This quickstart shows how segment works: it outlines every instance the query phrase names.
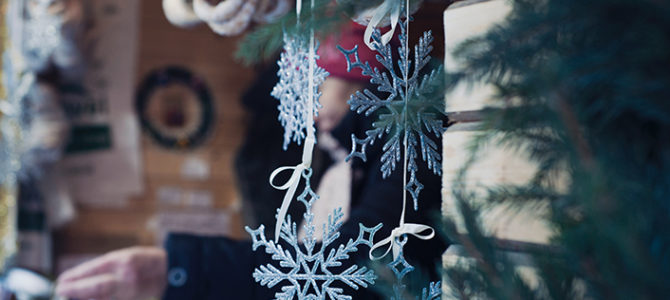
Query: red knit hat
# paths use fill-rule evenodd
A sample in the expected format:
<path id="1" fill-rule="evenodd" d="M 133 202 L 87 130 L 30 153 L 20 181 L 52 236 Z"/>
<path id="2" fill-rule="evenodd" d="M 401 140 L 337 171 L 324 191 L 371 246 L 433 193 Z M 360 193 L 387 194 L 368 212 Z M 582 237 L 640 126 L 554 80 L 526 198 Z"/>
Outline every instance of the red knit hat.
<path id="1" fill-rule="evenodd" d="M 368 62 L 373 69 L 376 67 L 382 69 L 382 64 L 377 61 L 376 57 L 377 53 L 371 50 L 364 42 L 364 33 L 366 27 L 353 22 L 351 22 L 344 26 L 339 34 L 333 34 L 323 41 L 318 50 L 319 59 L 318 64 L 330 73 L 330 76 L 336 77 L 353 81 L 369 82 L 370 77 L 361 75 L 361 69 L 354 69 L 347 73 L 347 62 L 343 53 L 338 50 L 336 46 L 338 45 L 347 50 L 353 49 L 357 44 L 359 58 L 362 63 Z"/>

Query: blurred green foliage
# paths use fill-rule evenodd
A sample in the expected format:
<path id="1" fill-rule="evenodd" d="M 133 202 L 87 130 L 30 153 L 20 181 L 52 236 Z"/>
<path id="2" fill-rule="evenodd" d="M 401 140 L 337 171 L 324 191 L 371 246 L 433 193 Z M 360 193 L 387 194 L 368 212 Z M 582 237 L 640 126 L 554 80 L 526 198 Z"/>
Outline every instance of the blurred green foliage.
<path id="1" fill-rule="evenodd" d="M 461 299 L 670 299 L 670 68 L 670 2 L 654 0 L 625 1 L 621 0 L 512 0 L 513 11 L 507 20 L 484 35 L 464 43 L 458 52 L 468 63 L 463 72 L 448 75 L 450 86 L 464 82 L 485 82 L 497 87 L 496 101 L 513 104 L 501 109 L 486 109 L 481 134 L 473 144 L 473 161 L 484 144 L 494 142 L 513 149 L 527 148 L 528 159 L 538 163 L 539 169 L 528 185 L 490 187 L 484 201 L 510 204 L 549 203 L 548 219 L 556 231 L 550 244 L 559 251 L 531 254 L 539 273 L 541 287 L 533 289 L 514 272 L 515 265 L 497 250 L 493 241 L 483 235 L 476 208 L 469 204 L 475 195 L 462 185 L 453 191 L 460 204 L 469 235 L 457 235 L 452 220 L 445 220 L 445 228 L 455 242 L 462 245 L 475 260 L 475 265 L 449 268 L 443 271 L 455 293 L 446 297 Z M 559 181 L 563 181 L 563 188 L 557 188 Z"/>

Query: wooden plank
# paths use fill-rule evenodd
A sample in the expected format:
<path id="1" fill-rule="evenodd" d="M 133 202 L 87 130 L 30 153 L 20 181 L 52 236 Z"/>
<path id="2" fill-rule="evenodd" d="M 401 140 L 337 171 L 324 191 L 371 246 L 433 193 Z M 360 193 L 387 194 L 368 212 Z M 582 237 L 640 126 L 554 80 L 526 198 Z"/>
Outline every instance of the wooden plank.
<path id="1" fill-rule="evenodd" d="M 469 167 L 463 181 L 469 191 L 475 192 L 477 199 L 483 199 L 488 187 L 494 187 L 502 185 L 522 185 L 527 183 L 535 173 L 537 166 L 528 159 L 523 147 L 519 145 L 519 150 L 510 149 L 506 147 L 498 146 L 494 140 L 481 150 L 477 160 Z M 472 205 L 483 205 L 480 216 L 484 229 L 492 236 L 500 239 L 504 239 L 536 243 L 547 243 L 551 232 L 543 216 L 546 212 L 546 205 L 542 204 L 525 207 L 515 207 L 505 204 L 496 205 L 483 203 L 479 200 L 473 200 Z M 443 137 L 443 215 L 456 221 L 460 231 L 465 233 L 462 216 L 452 192 L 461 170 L 470 157 L 470 145 L 474 137 L 482 132 L 476 131 L 456 131 L 448 130 Z"/>
<path id="2" fill-rule="evenodd" d="M 216 124 L 210 136 L 202 146 L 191 151 L 179 151 L 163 149 L 155 143 L 144 133 L 141 139 L 145 189 L 143 193 L 129 199 L 126 206 L 110 208 L 78 207 L 78 218 L 55 235 L 55 254 L 64 257 L 72 253 L 100 253 L 118 248 L 140 244 L 147 245 L 155 244 L 157 240 L 153 229 L 148 226 L 152 218 L 162 211 L 177 210 L 189 210 L 188 203 L 176 205 L 166 205 L 159 202 L 159 190 L 164 187 L 178 188 L 185 193 L 209 193 L 213 200 L 210 208 L 201 207 L 194 209 L 227 211 L 231 214 L 231 237 L 243 237 L 244 232 L 239 214 L 239 203 L 233 170 L 235 154 L 243 139 L 246 128 L 246 115 L 239 99 L 255 75 L 253 70 L 234 61 L 233 56 L 239 38 L 224 38 L 213 33 L 205 26 L 189 29 L 180 29 L 168 23 L 163 14 L 160 1 L 141 1 L 140 41 L 138 65 L 136 69 L 136 87 L 151 70 L 172 65 L 183 66 L 205 80 L 214 97 Z M 209 166 L 208 176 L 203 179 L 190 178 L 183 174 L 184 162 L 195 156 Z"/>
<path id="3" fill-rule="evenodd" d="M 462 42 L 481 35 L 500 22 L 504 20 L 511 10 L 510 4 L 504 0 L 492 0 L 472 3 L 455 5 L 450 6 L 444 13 L 445 49 L 445 70 L 452 72 L 457 72 L 466 66 L 454 53 Z M 445 96 L 447 112 L 480 110 L 497 103 L 492 100 L 495 93 L 494 87 L 484 84 L 476 84 L 472 85 L 463 83 L 456 86 Z"/>
<path id="4" fill-rule="evenodd" d="M 483 118 L 481 110 L 470 110 L 468 111 L 458 111 L 448 112 L 447 115 L 449 123 L 469 123 L 482 121 Z"/>

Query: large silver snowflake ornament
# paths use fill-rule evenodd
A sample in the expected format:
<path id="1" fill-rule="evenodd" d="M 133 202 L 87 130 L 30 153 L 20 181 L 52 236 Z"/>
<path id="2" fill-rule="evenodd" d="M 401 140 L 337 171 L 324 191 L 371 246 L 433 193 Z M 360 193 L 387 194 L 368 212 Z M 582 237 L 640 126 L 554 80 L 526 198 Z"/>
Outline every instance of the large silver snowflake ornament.
<path id="1" fill-rule="evenodd" d="M 316 66 L 316 60 L 320 57 L 316 56 L 317 46 L 309 48 L 310 41 L 301 35 L 293 35 L 284 33 L 284 50 L 278 62 L 280 68 L 278 72 L 279 81 L 270 94 L 279 100 L 279 120 L 285 130 L 283 147 L 285 151 L 291 142 L 296 142 L 299 146 L 305 138 L 308 130 L 313 130 L 313 122 L 307 119 L 316 116 L 321 105 L 318 100 L 321 95 L 318 90 L 321 84 L 329 74 L 323 68 Z M 309 94 L 311 80 L 312 93 Z M 310 62 L 314 67 L 310 71 Z"/>
<path id="2" fill-rule="evenodd" d="M 245 230 L 252 236 L 254 252 L 260 247 L 264 247 L 266 253 L 272 255 L 272 259 L 279 262 L 279 267 L 271 264 L 263 265 L 253 271 L 254 280 L 262 285 L 271 288 L 281 283 L 287 283 L 275 295 L 275 299 L 280 300 L 323 300 L 327 299 L 338 300 L 352 300 L 351 296 L 345 294 L 342 288 L 332 285 L 338 282 L 342 283 L 356 290 L 361 287 L 365 288 L 373 284 L 377 278 L 373 271 L 355 264 L 338 273 L 332 269 L 343 267 L 343 261 L 350 260 L 350 254 L 357 252 L 359 246 L 365 246 L 372 247 L 374 235 L 381 228 L 382 224 L 369 228 L 359 224 L 359 235 L 355 240 L 351 239 L 345 244 L 335 246 L 331 244 L 340 237 L 339 230 L 343 222 L 343 214 L 341 209 L 337 209 L 328 217 L 328 223 L 324 225 L 324 233 L 321 244 L 317 244 L 317 240 L 315 236 L 314 216 L 311 212 L 312 203 L 319 198 L 317 194 L 313 192 L 309 184 L 310 169 L 304 174 L 307 183 L 304 191 L 297 199 L 306 206 L 305 219 L 305 236 L 300 244 L 296 228 L 296 223 L 291 221 L 290 215 L 286 217 L 286 221 L 281 224 L 280 240 L 284 240 L 287 250 L 281 244 L 266 239 L 263 224 L 255 231 L 246 226 Z"/>
<path id="3" fill-rule="evenodd" d="M 374 114 L 379 116 L 363 139 L 352 134 L 352 150 L 346 160 L 356 157 L 366 160 L 366 147 L 387 134 L 389 138 L 383 146 L 382 165 L 381 170 L 384 178 L 388 177 L 396 168 L 397 163 L 404 159 L 401 149 L 407 149 L 407 170 L 411 177 L 405 188 L 412 195 L 415 210 L 418 209 L 418 196 L 423 187 L 416 175 L 418 171 L 417 158 L 419 145 L 422 158 L 436 175 L 441 175 L 441 156 L 437 144 L 429 136 L 433 133 L 439 140 L 446 129 L 440 116 L 445 113 L 443 97 L 439 97 L 436 92 L 443 83 L 443 71 L 441 66 L 422 76 L 420 71 L 429 64 L 433 38 L 430 31 L 424 33 L 414 51 L 414 59 L 410 59 L 410 51 L 406 42 L 407 37 L 406 20 L 400 22 L 401 32 L 399 36 L 400 44 L 398 51 L 397 69 L 390 44 L 383 45 L 379 29 L 372 34 L 372 49 L 378 53 L 377 60 L 387 69 L 383 71 L 371 67 L 369 62 L 360 62 L 358 54 L 358 45 L 347 51 L 338 45 L 338 49 L 345 55 L 349 71 L 359 67 L 363 75 L 371 77 L 370 82 L 377 87 L 378 91 L 386 94 L 385 98 L 381 98 L 369 90 L 360 91 L 351 96 L 349 103 L 352 110 L 370 116 Z"/>

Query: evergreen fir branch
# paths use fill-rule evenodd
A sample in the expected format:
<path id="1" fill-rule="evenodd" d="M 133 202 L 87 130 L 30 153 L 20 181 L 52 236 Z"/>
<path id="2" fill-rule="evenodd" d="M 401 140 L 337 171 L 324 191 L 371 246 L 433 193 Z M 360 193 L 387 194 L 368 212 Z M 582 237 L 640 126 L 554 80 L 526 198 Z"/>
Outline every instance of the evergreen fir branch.
<path id="1" fill-rule="evenodd" d="M 282 44 L 282 36 L 285 31 L 294 34 L 308 34 L 303 28 L 311 28 L 319 35 L 326 36 L 335 32 L 343 25 L 350 21 L 349 16 L 379 4 L 381 0 L 369 1 L 341 0 L 336 3 L 329 0 L 315 0 L 315 5 L 312 11 L 313 17 L 304 12 L 310 7 L 310 0 L 303 0 L 303 15 L 298 25 L 295 9 L 291 11 L 274 23 L 258 25 L 255 29 L 245 35 L 239 44 L 235 54 L 235 58 L 247 65 L 251 65 L 267 61 L 271 59 L 278 54 Z"/>
<path id="2" fill-rule="evenodd" d="M 563 249 L 558 253 L 532 255 L 539 270 L 540 287 L 532 292 L 515 283 L 514 274 L 501 272 L 491 266 L 515 267 L 487 251 L 495 244 L 486 240 L 475 227 L 478 208 L 461 209 L 469 235 L 458 239 L 479 263 L 473 267 L 445 271 L 458 295 L 495 299 L 572 299 L 585 297 L 595 299 L 662 299 L 670 297 L 670 194 L 670 103 L 670 72 L 662 66 L 670 63 L 670 21 L 663 17 L 670 12 L 670 3 L 655 1 L 595 0 L 591 1 L 515 0 L 510 18 L 486 34 L 462 45 L 460 55 L 467 68 L 449 76 L 449 84 L 460 82 L 486 82 L 496 87 L 503 109 L 487 111 L 482 133 L 472 143 L 473 154 L 465 169 L 478 159 L 487 143 L 495 143 L 522 153 L 538 165 L 538 170 L 531 182 L 524 186 L 491 187 L 483 199 L 495 203 L 549 203 L 549 219 L 556 231 L 551 243 Z M 465 191 L 455 191 L 466 204 L 479 197 Z M 567 177 L 560 190 L 555 184 L 559 176 Z"/>
<path id="3" fill-rule="evenodd" d="M 509 185 L 493 187 L 488 187 L 486 194 L 486 203 L 493 204 L 499 204 L 503 203 L 524 205 L 529 204 L 535 204 L 539 206 L 544 206 L 543 202 L 550 201 L 558 201 L 562 199 L 563 195 L 557 193 L 553 188 L 548 188 L 531 181 L 531 184 L 523 186 L 517 186 Z"/>
<path id="4" fill-rule="evenodd" d="M 444 269 L 450 284 L 458 294 L 453 296 L 463 299 L 477 298 L 488 299 L 534 299 L 535 292 L 522 280 L 516 272 L 513 264 L 503 255 L 497 251 L 492 240 L 484 232 L 477 217 L 477 210 L 470 205 L 467 200 L 470 195 L 456 193 L 457 205 L 464 218 L 464 223 L 467 234 L 460 234 L 456 229 L 456 225 L 450 220 L 446 219 L 444 226 L 452 240 L 463 246 L 472 258 L 472 263 L 468 265 L 462 265 Z"/>

